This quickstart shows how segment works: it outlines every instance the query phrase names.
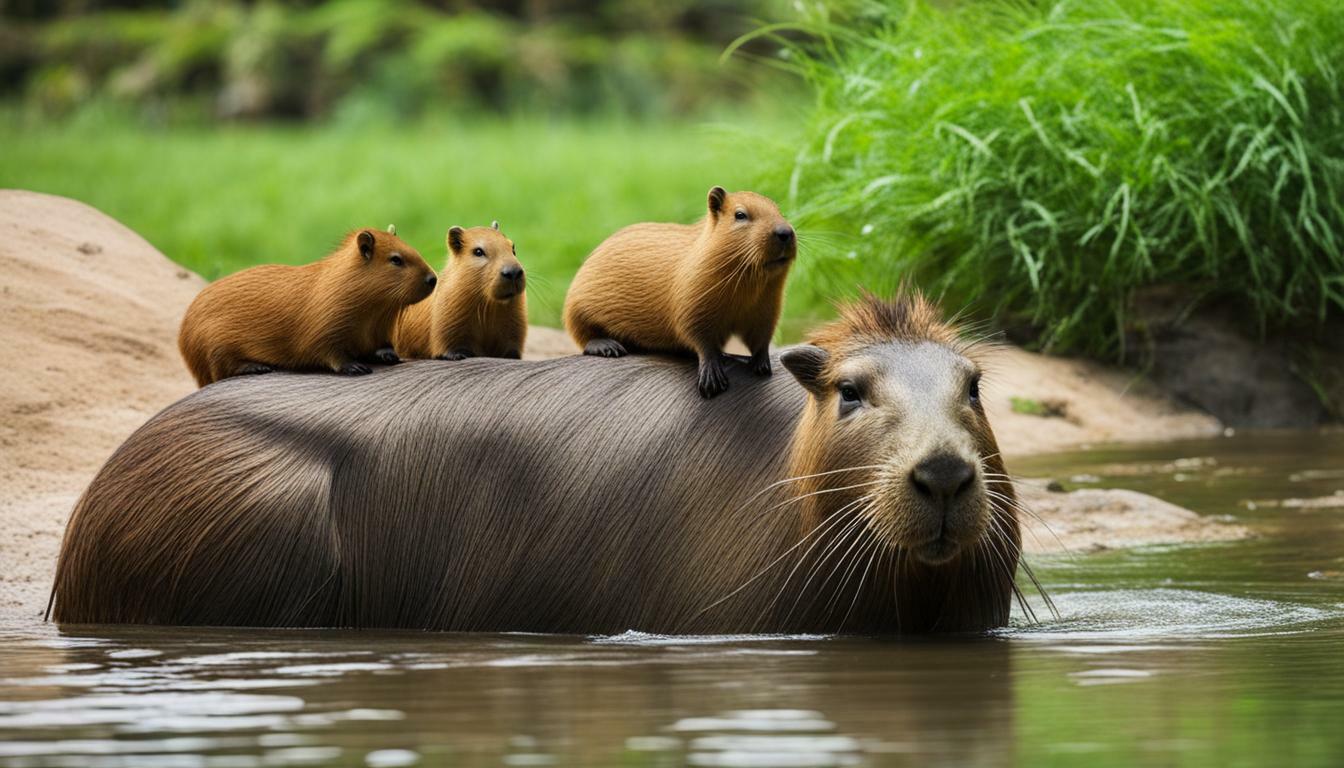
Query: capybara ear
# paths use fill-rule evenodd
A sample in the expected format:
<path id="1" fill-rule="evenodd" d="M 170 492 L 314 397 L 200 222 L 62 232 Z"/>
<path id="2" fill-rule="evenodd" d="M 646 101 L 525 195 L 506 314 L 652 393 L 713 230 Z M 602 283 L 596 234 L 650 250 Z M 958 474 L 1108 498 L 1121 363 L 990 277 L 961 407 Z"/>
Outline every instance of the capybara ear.
<path id="1" fill-rule="evenodd" d="M 395 236 L 396 234 L 396 230 L 395 225 L 389 224 L 387 230 L 388 234 Z"/>
<path id="2" fill-rule="evenodd" d="M 721 186 L 713 186 L 708 193 L 708 209 L 711 215 L 715 218 L 722 212 L 725 202 L 727 193 Z"/>
<path id="3" fill-rule="evenodd" d="M 446 241 L 450 251 L 453 253 L 459 252 L 463 246 L 463 241 L 464 229 L 458 225 L 450 228 L 447 234 Z"/>
<path id="4" fill-rule="evenodd" d="M 372 258 L 375 248 L 375 240 L 374 233 L 369 230 L 361 230 L 357 237 L 357 242 L 360 253 L 366 261 Z"/>
<path id="5" fill-rule="evenodd" d="M 493 221 L 492 222 L 492 227 L 495 231 L 499 231 L 500 229 L 499 221 L 495 220 Z"/>
<path id="6" fill-rule="evenodd" d="M 802 386 L 815 396 L 820 397 L 825 393 L 821 378 L 830 354 L 819 347 L 804 344 L 791 347 L 783 351 L 780 356 L 781 362 Z"/>

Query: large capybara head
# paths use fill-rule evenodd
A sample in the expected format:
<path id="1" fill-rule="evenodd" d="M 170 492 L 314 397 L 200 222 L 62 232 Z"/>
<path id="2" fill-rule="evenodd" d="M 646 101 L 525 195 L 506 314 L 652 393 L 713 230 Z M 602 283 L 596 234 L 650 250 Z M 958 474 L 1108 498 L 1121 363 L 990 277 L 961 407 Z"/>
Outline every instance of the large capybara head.
<path id="1" fill-rule="evenodd" d="M 981 367 L 976 359 L 976 346 L 961 340 L 955 329 L 943 323 L 935 307 L 919 295 L 904 290 L 896 300 L 884 301 L 868 295 L 840 309 L 840 319 L 815 332 L 806 344 L 787 349 L 780 360 L 809 393 L 809 402 L 795 441 L 795 474 L 830 473 L 819 477 L 814 486 L 827 489 L 830 510 L 845 508 L 865 518 L 869 529 L 897 549 L 926 564 L 940 566 L 987 536 L 1009 536 L 1005 521 L 996 520 L 994 499 L 1010 499 L 997 447 L 980 398 Z"/>
<path id="2" fill-rule="evenodd" d="M 490 227 L 465 228 L 454 226 L 448 231 L 446 241 L 449 252 L 447 269 L 453 271 L 455 285 L 473 286 L 480 291 L 483 300 L 506 302 L 523 293 L 525 288 L 525 273 L 517 257 L 514 243 L 502 234 L 497 221 Z"/>
<path id="3" fill-rule="evenodd" d="M 366 272 L 364 280 L 371 293 L 393 305 L 410 305 L 427 298 L 433 291 L 437 282 L 435 273 L 416 250 L 397 236 L 392 226 L 386 232 L 369 229 L 360 230 L 353 235 L 360 266 Z"/>
<path id="4" fill-rule="evenodd" d="M 713 246 L 711 258 L 722 259 L 726 257 L 736 263 L 742 263 L 768 270 L 786 270 L 796 256 L 797 239 L 792 225 L 783 217 L 778 207 L 770 198 L 748 191 L 729 193 L 718 185 L 708 191 L 708 218 Z"/>

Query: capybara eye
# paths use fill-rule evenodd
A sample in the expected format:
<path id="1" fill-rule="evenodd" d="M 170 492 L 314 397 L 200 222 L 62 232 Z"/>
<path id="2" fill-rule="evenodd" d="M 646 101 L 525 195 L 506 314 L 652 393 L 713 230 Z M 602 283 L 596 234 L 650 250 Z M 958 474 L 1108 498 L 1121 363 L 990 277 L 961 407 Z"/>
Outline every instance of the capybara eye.
<path id="1" fill-rule="evenodd" d="M 839 407 L 839 415 L 842 417 L 847 415 L 861 405 L 861 394 L 857 386 L 850 382 L 841 382 L 838 387 L 838 391 L 840 400 Z"/>
<path id="2" fill-rule="evenodd" d="M 971 378 L 968 390 L 969 398 L 972 403 L 978 403 L 980 398 L 979 384 L 980 382 L 980 375 L 976 374 Z"/>
<path id="3" fill-rule="evenodd" d="M 404 261 L 402 257 L 398 254 L 392 254 L 390 258 L 391 263 L 399 267 L 404 266 Z"/>
<path id="4" fill-rule="evenodd" d="M 474 256 L 483 257 L 486 255 L 484 250 L 480 247 L 476 247 L 473 251 Z"/>
<path id="5" fill-rule="evenodd" d="M 737 210 L 735 214 L 735 219 L 741 221 L 745 221 L 748 217 L 747 213 L 743 210 Z"/>
<path id="6" fill-rule="evenodd" d="M 861 400 L 861 396 L 857 387 L 849 383 L 842 383 L 839 388 L 840 395 L 843 402 L 850 403 L 857 403 Z"/>

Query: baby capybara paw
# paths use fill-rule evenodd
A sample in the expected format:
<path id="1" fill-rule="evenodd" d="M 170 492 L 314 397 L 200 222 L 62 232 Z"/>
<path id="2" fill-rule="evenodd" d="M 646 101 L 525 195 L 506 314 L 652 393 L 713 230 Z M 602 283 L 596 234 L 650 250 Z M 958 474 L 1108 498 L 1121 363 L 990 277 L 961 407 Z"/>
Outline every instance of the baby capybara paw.
<path id="1" fill-rule="evenodd" d="M 463 350 L 459 349 L 446 352 L 439 355 L 437 359 L 449 361 L 460 361 L 472 356 L 471 352 L 467 350 Z"/>
<path id="2" fill-rule="evenodd" d="M 613 358 L 623 357 L 627 354 L 626 348 L 619 342 L 613 339 L 606 338 L 590 340 L 585 346 L 584 351 L 585 355 Z"/>
<path id="3" fill-rule="evenodd" d="M 372 369 L 368 365 L 355 361 L 349 361 L 340 366 L 339 373 L 343 375 L 354 376 L 366 375 L 372 373 Z"/>
<path id="4" fill-rule="evenodd" d="M 400 363 L 401 359 L 391 346 L 381 348 L 375 351 L 374 356 L 381 363 L 390 365 Z"/>
<path id="5" fill-rule="evenodd" d="M 244 363 L 237 369 L 237 375 L 254 375 L 270 373 L 274 370 L 272 366 L 260 363 Z"/>
<path id="6" fill-rule="evenodd" d="M 710 365 L 702 364 L 699 369 L 698 378 L 698 390 L 703 398 L 710 399 L 720 394 L 728 389 L 728 379 L 724 368 L 720 365 Z"/>
<path id="7" fill-rule="evenodd" d="M 751 364 L 751 369 L 754 374 L 758 376 L 770 376 L 772 373 L 771 361 L 768 354 L 758 357 L 753 357 Z"/>

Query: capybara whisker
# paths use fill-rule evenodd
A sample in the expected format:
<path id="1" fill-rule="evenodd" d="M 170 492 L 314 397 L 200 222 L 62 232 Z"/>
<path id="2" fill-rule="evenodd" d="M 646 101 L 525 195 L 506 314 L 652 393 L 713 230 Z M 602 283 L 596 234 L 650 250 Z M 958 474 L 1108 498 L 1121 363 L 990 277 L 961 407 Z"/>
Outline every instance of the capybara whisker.
<path id="1" fill-rule="evenodd" d="M 771 483 L 764 487 L 748 498 L 747 503 L 751 502 L 773 489 L 784 484 L 841 473 L 882 468 L 879 464 L 848 467 L 811 474 L 785 478 Z"/>
<path id="2" fill-rule="evenodd" d="M 835 609 L 838 605 L 843 592 L 859 563 L 864 557 L 868 549 L 876 540 L 871 534 L 871 530 L 864 526 L 854 536 L 854 540 L 844 554 L 837 562 L 836 566 L 823 583 L 823 587 L 840 568 L 844 567 L 844 573 L 834 590 L 830 590 L 824 614 L 824 622 L 828 624 Z"/>
<path id="3" fill-rule="evenodd" d="M 782 507 L 793 504 L 820 495 L 832 493 L 837 493 L 881 484 L 883 480 L 875 480 L 867 482 L 831 489 L 822 489 L 786 499 L 765 510 L 761 515 L 765 515 Z"/>
<path id="4" fill-rule="evenodd" d="M 865 558 L 858 586 L 854 591 L 854 595 L 851 599 L 849 607 L 839 623 L 838 627 L 842 629 L 847 623 L 857 601 L 857 596 L 861 594 L 875 561 L 885 552 L 882 541 L 874 536 L 869 536 L 866 549 L 856 555 L 856 563 L 859 558 Z M 847 573 L 844 581 L 836 594 L 837 603 L 850 577 Z"/>
<path id="5" fill-rule="evenodd" d="M 828 546 L 823 548 L 815 563 L 810 568 L 802 587 L 796 595 L 785 620 L 791 619 L 800 602 L 799 596 L 807 592 L 813 581 L 825 568 L 827 563 L 831 556 L 837 554 L 846 544 L 850 543 L 850 537 L 860 538 L 866 525 L 864 514 L 862 511 L 851 517 L 850 522 L 839 532 Z M 818 592 L 825 596 L 824 586 L 836 568 L 831 568 L 827 575 L 818 586 Z M 820 626 L 829 626 L 823 620 Z"/>
<path id="6" fill-rule="evenodd" d="M 745 582 L 721 598 L 700 610 L 703 612 L 715 607 L 738 593 L 771 569 L 799 547 L 806 543 L 809 539 L 823 532 L 832 521 L 828 521 L 807 534 L 796 543 L 791 546 Z"/>
<path id="7" fill-rule="evenodd" d="M 856 500 L 834 512 L 831 517 L 819 525 L 813 530 L 818 536 L 799 557 L 770 602 L 763 607 L 763 613 L 770 611 L 782 596 L 784 592 L 793 581 L 794 576 L 802 565 L 807 561 L 813 550 L 825 540 L 824 533 L 829 531 L 833 532 L 838 529 L 843 530 L 854 520 L 861 515 L 860 505 L 864 502 L 862 498 Z M 797 548 L 795 544 L 789 551 Z"/>

